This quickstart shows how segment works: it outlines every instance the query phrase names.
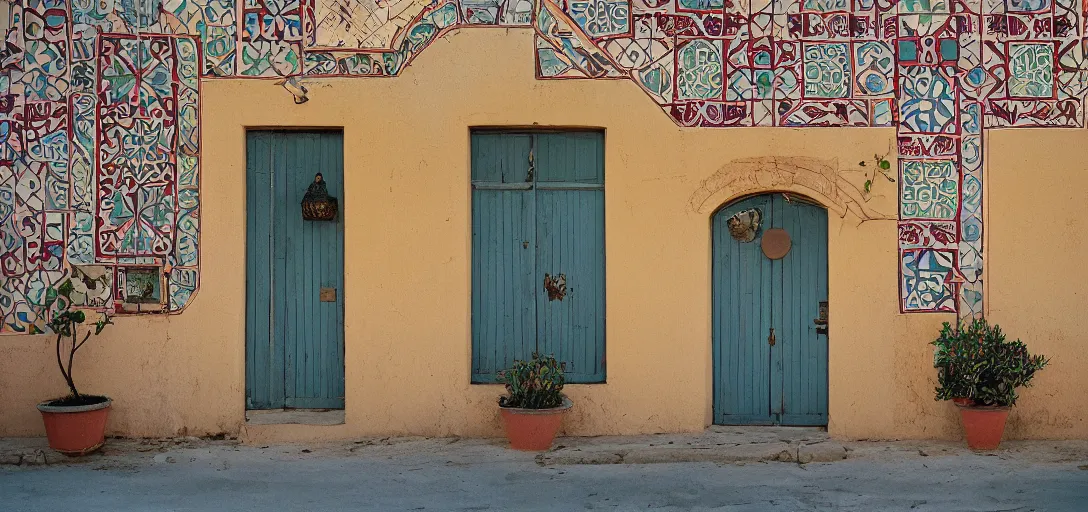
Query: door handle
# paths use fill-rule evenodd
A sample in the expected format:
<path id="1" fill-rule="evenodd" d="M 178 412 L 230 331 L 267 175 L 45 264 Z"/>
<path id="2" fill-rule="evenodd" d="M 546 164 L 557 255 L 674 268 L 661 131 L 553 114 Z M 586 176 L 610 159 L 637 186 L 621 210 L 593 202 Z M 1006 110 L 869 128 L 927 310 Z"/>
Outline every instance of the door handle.
<path id="1" fill-rule="evenodd" d="M 819 304 L 819 318 L 812 320 L 817 327 L 816 330 L 817 334 L 822 334 L 827 335 L 828 331 L 828 301 L 821 301 Z"/>
<path id="2" fill-rule="evenodd" d="M 773 347 L 776 343 L 776 338 L 773 326 L 770 330 L 769 335 L 767 340 L 769 345 Z"/>

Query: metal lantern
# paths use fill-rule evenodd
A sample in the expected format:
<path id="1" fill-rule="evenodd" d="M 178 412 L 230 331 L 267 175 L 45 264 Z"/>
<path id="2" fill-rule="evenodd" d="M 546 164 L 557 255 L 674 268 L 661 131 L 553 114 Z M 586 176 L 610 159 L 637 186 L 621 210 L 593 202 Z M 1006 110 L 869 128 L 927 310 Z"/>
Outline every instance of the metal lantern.
<path id="1" fill-rule="evenodd" d="M 301 204 L 303 216 L 304 220 L 325 221 L 329 221 L 334 220 L 337 214 L 338 207 L 337 198 L 328 195 L 327 186 L 321 174 L 317 172 L 313 182 L 309 186 Z"/>

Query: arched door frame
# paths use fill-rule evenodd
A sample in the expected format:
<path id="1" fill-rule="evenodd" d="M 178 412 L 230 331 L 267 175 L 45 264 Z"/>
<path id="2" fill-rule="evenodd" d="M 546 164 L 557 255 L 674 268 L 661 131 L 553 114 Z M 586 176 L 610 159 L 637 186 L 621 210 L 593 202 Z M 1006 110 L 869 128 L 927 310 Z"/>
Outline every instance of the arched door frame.
<path id="1" fill-rule="evenodd" d="M 812 321 L 822 316 L 828 297 L 827 250 L 828 208 L 820 201 L 797 191 L 780 189 L 740 193 L 715 208 L 708 217 L 710 232 L 710 344 L 710 423 L 826 425 L 828 412 L 827 332 Z M 757 313 L 760 319 L 745 323 L 743 329 L 731 323 L 727 329 L 742 329 L 729 334 L 721 322 L 722 308 L 733 308 L 734 315 L 747 307 L 737 299 L 732 302 L 722 297 L 742 292 L 723 293 L 720 256 L 716 253 L 723 247 L 720 237 L 730 235 L 724 226 L 726 210 L 761 197 L 769 204 L 785 205 L 802 204 L 816 208 L 796 210 L 790 207 L 782 211 L 782 222 L 788 221 L 805 252 L 787 256 L 776 263 L 766 259 L 757 246 L 744 250 L 747 261 L 741 262 L 737 253 L 733 265 L 754 265 L 760 275 L 759 284 L 746 280 L 740 286 L 757 288 L 760 304 L 749 306 L 749 314 L 762 308 L 769 311 Z M 753 415 L 738 414 L 735 406 L 731 414 L 726 414 L 726 402 L 742 395 L 747 396 L 747 411 L 756 411 Z M 777 328 L 776 336 L 788 336 L 779 344 L 760 346 L 755 343 L 755 336 L 766 337 L 771 342 L 770 332 L 755 332 Z M 731 367 L 725 364 L 726 351 L 733 349 L 746 360 Z M 768 398 L 767 415 L 761 418 L 760 406 L 763 395 Z M 778 223 L 767 211 L 765 228 Z M 760 369 L 758 359 L 765 356 L 767 363 L 765 371 Z M 816 273 L 800 266 L 823 265 Z M 742 245 L 731 241 L 735 251 Z M 815 364 L 806 365 L 802 362 L 811 361 L 815 356 Z M 732 393 L 731 398 L 724 396 L 727 389 Z M 733 379 L 728 388 L 725 379 Z M 773 397 L 781 397 L 776 405 Z M 779 318 L 771 319 L 776 311 Z M 760 235 L 752 243 L 762 240 Z M 816 329 L 824 331 L 814 335 Z"/>

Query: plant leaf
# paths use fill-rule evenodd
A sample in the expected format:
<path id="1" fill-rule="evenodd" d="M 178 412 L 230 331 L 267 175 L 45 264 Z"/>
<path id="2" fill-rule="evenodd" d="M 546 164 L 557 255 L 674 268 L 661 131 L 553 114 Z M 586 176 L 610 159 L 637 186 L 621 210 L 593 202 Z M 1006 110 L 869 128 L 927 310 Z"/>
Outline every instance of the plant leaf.
<path id="1" fill-rule="evenodd" d="M 57 292 L 62 296 L 69 298 L 73 290 L 74 292 L 74 287 L 70 279 L 66 279 L 60 286 Z"/>

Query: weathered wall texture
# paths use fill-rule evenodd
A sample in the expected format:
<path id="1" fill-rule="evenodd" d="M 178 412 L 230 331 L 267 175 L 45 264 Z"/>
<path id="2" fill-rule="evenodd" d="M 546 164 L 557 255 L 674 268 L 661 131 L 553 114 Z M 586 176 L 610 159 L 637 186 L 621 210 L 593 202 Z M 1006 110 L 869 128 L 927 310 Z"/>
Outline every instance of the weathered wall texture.
<path id="1" fill-rule="evenodd" d="M 1030 130 L 991 134 L 989 150 L 988 238 L 989 255 L 987 273 L 990 280 L 988 318 L 1027 342 L 1032 350 L 1052 356 L 1051 365 L 1036 377 L 1035 387 L 1024 390 L 1011 418 L 1007 435 L 1041 437 L 1088 437 L 1088 413 L 1084 393 L 1088 386 L 1088 351 L 1084 350 L 1088 321 L 1088 292 L 1084 288 L 1088 275 L 1083 255 L 1088 252 L 1088 205 L 1082 194 L 1088 163 L 1081 158 L 1088 134 L 1079 130 Z"/>
<path id="2" fill-rule="evenodd" d="M 343 127 L 345 140 L 346 308 L 346 425 L 328 428 L 296 427 L 279 431 L 313 437 L 411 434 L 485 436 L 500 434 L 495 400 L 502 388 L 470 385 L 470 252 L 469 127 L 498 125 L 589 126 L 606 128 L 607 384 L 570 386 L 576 406 L 565 427 L 568 434 L 610 434 L 700 430 L 711 420 L 710 217 L 716 207 L 744 193 L 772 190 L 803 192 L 829 204 L 830 340 L 830 432 L 844 438 L 957 437 L 960 429 L 951 405 L 931 399 L 935 379 L 928 342 L 951 314 L 900 315 L 895 220 L 859 221 L 856 191 L 826 187 L 826 183 L 860 184 L 864 179 L 858 172 L 831 173 L 827 182 L 821 169 L 857 169 L 857 162 L 896 151 L 892 128 L 698 130 L 677 128 L 639 89 L 620 81 L 536 81 L 533 67 L 530 31 L 462 31 L 436 42 L 397 80 L 326 79 L 310 83 L 309 103 L 295 106 L 286 91 L 265 81 L 212 81 L 203 85 L 203 166 L 202 225 L 202 289 L 182 316 L 120 319 L 108 336 L 81 352 L 75 375 L 84 389 L 116 398 L 111 433 L 137 436 L 237 432 L 244 423 L 244 327 L 245 131 L 247 127 Z M 1075 390 L 1085 388 L 1088 364 L 1080 339 L 1085 301 L 1074 286 L 1088 276 L 1078 257 L 1088 244 L 1077 228 L 1086 208 L 1077 194 L 1088 166 L 1077 155 L 1088 139 L 1086 132 L 1048 130 L 990 134 L 988 278 L 993 319 L 1055 360 L 1015 409 L 1010 437 L 1088 437 L 1088 409 Z M 48 336 L 3 338 L 0 349 L 0 435 L 40 435 L 43 429 L 33 403 L 63 392 Z M 878 181 L 864 212 L 896 216 L 896 185 Z"/>

